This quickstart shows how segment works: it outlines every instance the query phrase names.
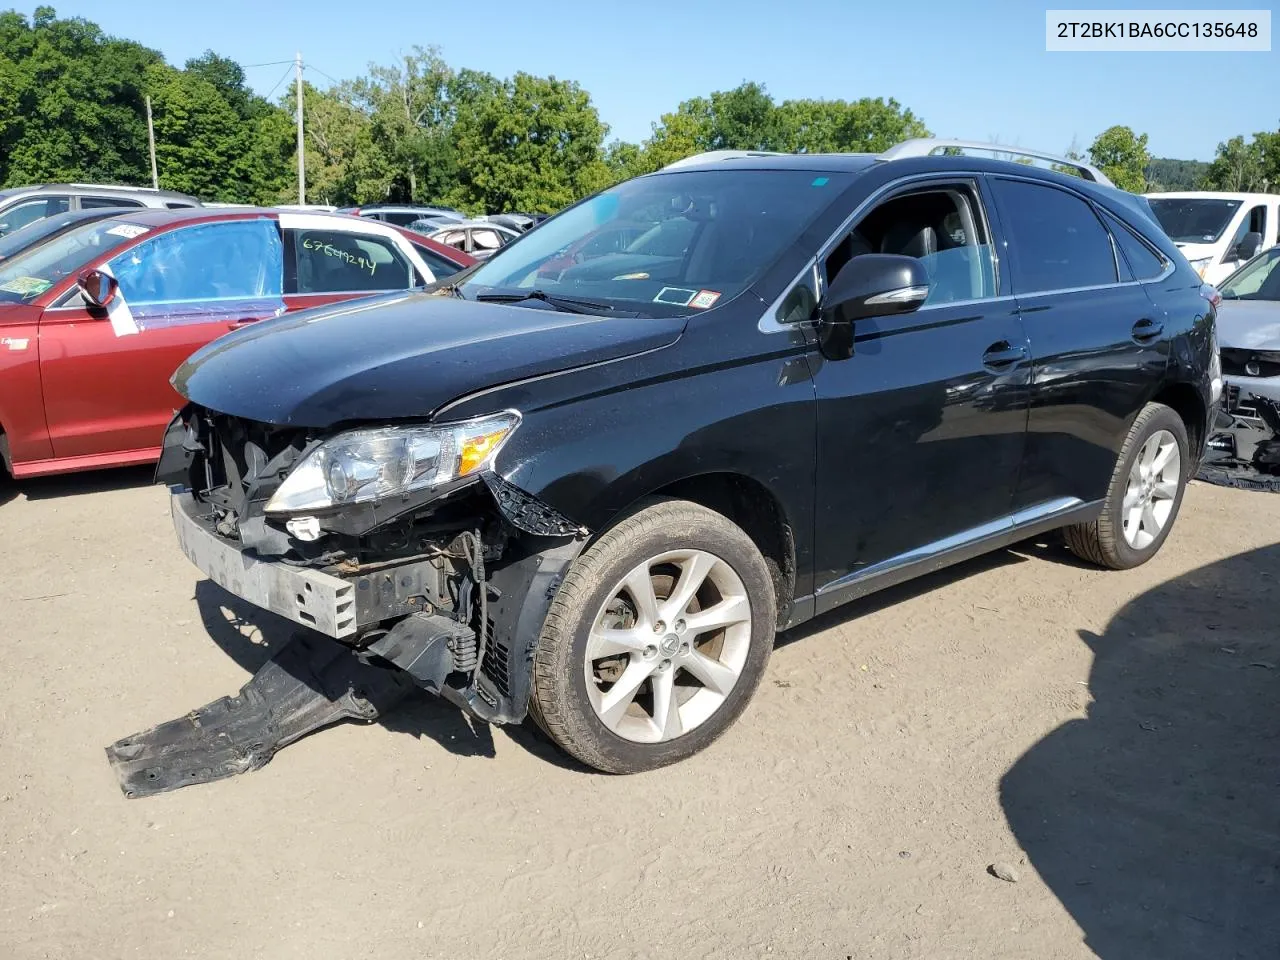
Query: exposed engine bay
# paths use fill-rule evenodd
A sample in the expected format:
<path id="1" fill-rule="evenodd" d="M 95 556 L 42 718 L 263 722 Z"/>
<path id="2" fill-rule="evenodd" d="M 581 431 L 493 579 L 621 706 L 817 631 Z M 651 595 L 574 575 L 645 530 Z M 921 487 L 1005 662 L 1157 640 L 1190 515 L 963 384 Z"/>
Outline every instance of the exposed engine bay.
<path id="1" fill-rule="evenodd" d="M 294 467 L 325 438 L 300 429 L 275 427 L 207 411 L 192 405 L 177 416 L 168 429 L 156 479 L 169 485 L 178 540 L 192 562 L 225 589 L 310 630 L 283 650 L 235 697 L 214 703 L 188 716 L 118 742 L 108 750 L 127 796 L 139 796 L 257 768 L 282 746 L 313 730 L 346 717 L 371 720 L 394 704 L 411 685 L 446 698 L 480 721 L 517 724 L 526 716 L 533 646 L 562 574 L 582 547 L 587 531 L 489 469 L 433 489 L 286 519 L 268 514 L 265 507 Z"/>
<path id="2" fill-rule="evenodd" d="M 1280 401 L 1249 391 L 1247 387 L 1228 382 L 1224 392 L 1223 401 L 1211 430 L 1204 460 L 1197 478 L 1214 484 L 1264 491 L 1280 492 Z"/>

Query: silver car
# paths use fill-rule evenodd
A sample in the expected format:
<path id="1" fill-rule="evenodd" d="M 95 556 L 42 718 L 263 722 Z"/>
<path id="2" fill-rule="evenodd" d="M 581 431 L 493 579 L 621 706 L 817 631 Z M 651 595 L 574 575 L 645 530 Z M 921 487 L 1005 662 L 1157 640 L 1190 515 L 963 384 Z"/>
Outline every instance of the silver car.
<path id="1" fill-rule="evenodd" d="M 131 186 L 74 183 L 33 185 L 0 190 L 0 236 L 4 236 L 36 221 L 61 213 L 99 208 L 186 208 L 203 206 L 197 198 L 178 192 Z"/>
<path id="2" fill-rule="evenodd" d="M 1280 488 L 1280 245 L 1256 255 L 1219 285 L 1222 300 L 1218 307 L 1217 326 L 1222 372 L 1225 381 L 1223 414 L 1219 418 L 1219 432 L 1210 439 L 1210 463 L 1203 478 L 1242 486 Z"/>

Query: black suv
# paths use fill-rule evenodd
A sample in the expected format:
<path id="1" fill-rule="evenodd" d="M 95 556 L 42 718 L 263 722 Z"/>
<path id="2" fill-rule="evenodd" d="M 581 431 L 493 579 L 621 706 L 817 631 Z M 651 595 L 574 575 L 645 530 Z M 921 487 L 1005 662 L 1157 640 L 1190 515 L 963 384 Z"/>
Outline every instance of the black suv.
<path id="1" fill-rule="evenodd" d="M 344 643 L 489 722 L 516 723 L 529 713 L 564 750 L 601 771 L 635 772 L 684 758 L 710 744 L 740 713 L 761 679 L 776 633 L 870 592 L 1058 527 L 1075 553 L 1105 567 L 1130 568 L 1151 558 L 1168 535 L 1201 454 L 1217 388 L 1214 297 L 1138 201 L 1095 176 L 911 148 L 878 155 L 710 154 L 613 187 L 568 209 L 443 286 L 286 315 L 225 336 L 191 357 L 172 381 L 189 402 L 168 430 L 158 479 L 173 486 L 172 514 L 184 551 L 209 577 L 245 599 Z M 595 257 L 581 255 L 592 235 L 624 224 L 640 229 L 635 242 Z"/>

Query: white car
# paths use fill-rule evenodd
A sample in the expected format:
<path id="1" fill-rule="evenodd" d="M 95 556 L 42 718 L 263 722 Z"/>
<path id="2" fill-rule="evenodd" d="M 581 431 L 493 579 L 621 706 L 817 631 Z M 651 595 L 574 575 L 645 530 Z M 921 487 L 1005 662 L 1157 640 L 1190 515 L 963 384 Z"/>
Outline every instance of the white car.
<path id="1" fill-rule="evenodd" d="M 520 232 L 492 221 L 484 220 L 471 220 L 447 224 L 427 235 L 430 239 L 465 252 L 477 259 L 485 259 L 502 247 L 519 237 Z"/>
<path id="2" fill-rule="evenodd" d="M 1151 208 L 1162 227 L 1206 283 L 1218 284 L 1258 253 L 1280 243 L 1280 195 L 1271 194 L 1191 191 L 1146 194 Z"/>

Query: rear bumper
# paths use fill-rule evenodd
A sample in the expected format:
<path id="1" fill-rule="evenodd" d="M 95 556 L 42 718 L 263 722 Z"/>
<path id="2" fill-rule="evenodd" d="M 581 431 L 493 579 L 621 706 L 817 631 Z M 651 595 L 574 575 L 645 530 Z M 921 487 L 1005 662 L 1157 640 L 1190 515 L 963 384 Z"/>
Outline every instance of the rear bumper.
<path id="1" fill-rule="evenodd" d="M 353 637 L 358 631 L 354 585 L 344 579 L 314 570 L 259 559 L 244 552 L 235 544 L 218 536 L 201 521 L 203 507 L 188 492 L 171 496 L 171 513 L 179 544 L 189 560 L 211 580 L 238 597 L 299 624 L 337 639 Z"/>

